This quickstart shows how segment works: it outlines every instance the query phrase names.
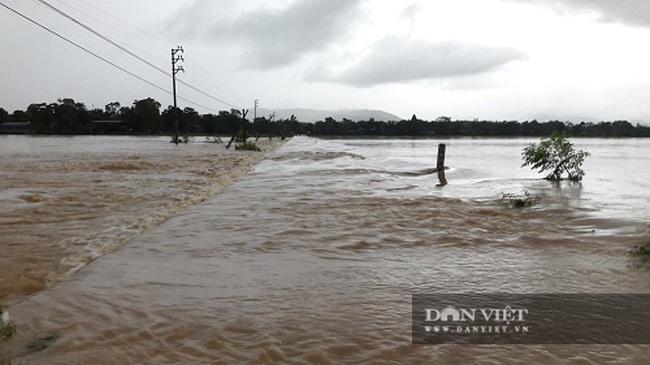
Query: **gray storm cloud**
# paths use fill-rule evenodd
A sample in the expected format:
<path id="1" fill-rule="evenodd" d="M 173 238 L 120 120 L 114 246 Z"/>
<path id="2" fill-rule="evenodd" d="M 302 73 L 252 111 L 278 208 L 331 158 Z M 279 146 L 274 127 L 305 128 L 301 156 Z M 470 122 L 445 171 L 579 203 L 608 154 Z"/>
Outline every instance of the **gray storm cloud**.
<path id="1" fill-rule="evenodd" d="M 291 64 L 305 54 L 321 51 L 330 46 L 350 31 L 354 24 L 359 21 L 360 7 L 361 0 L 299 0 L 282 9 L 262 8 L 242 12 L 234 16 L 226 16 L 226 10 L 217 10 L 215 2 L 197 0 L 190 6 L 183 8 L 176 18 L 176 24 L 182 34 L 188 36 L 198 36 L 204 39 L 215 41 L 239 42 L 244 49 L 245 57 L 244 64 L 249 67 L 263 69 L 270 69 Z"/>
<path id="2" fill-rule="evenodd" d="M 543 6 L 561 10 L 590 11 L 595 11 L 601 16 L 600 20 L 606 22 L 613 22 L 641 26 L 650 26 L 650 1 L 646 0 L 507 0 L 510 1 L 529 5 L 531 4 Z"/>
<path id="3" fill-rule="evenodd" d="M 375 45 L 369 54 L 357 64 L 336 77 L 337 81 L 361 87 L 366 87 L 380 84 L 406 82 L 429 79 L 454 77 L 479 74 L 493 70 L 512 61 L 526 59 L 525 54 L 513 48 L 498 47 L 450 41 L 432 44 L 420 41 L 405 41 L 391 36 Z"/>

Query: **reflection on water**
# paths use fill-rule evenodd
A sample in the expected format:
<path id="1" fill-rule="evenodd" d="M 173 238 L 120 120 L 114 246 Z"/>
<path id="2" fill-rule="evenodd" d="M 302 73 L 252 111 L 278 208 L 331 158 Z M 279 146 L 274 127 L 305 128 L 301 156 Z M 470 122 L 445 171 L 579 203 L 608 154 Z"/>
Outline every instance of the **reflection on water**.
<path id="1" fill-rule="evenodd" d="M 592 152 L 583 186 L 565 185 L 553 186 L 520 167 L 519 153 L 528 140 L 448 140 L 448 186 L 437 189 L 434 175 L 408 174 L 432 167 L 437 140 L 330 141 L 296 138 L 257 166 L 252 173 L 202 205 L 188 209 L 114 253 L 94 262 L 66 281 L 11 308 L 23 338 L 15 343 L 18 350 L 35 335 L 52 332 L 60 336 L 51 348 L 24 357 L 32 364 L 59 364 L 82 363 L 219 364 L 456 363 L 505 363 L 646 364 L 650 358 L 650 346 L 411 346 L 411 294 L 448 292 L 475 293 L 647 293 L 650 289 L 650 271 L 631 265 L 625 251 L 645 235 L 649 191 L 632 192 L 644 183 L 648 162 L 638 157 L 649 150 L 639 141 L 580 140 L 575 144 Z M 528 209 L 512 209 L 501 204 L 500 194 L 529 191 L 540 197 L 540 203 Z M 611 174 L 611 161 L 618 161 L 619 174 Z M 624 160 L 635 166 L 627 170 Z"/>

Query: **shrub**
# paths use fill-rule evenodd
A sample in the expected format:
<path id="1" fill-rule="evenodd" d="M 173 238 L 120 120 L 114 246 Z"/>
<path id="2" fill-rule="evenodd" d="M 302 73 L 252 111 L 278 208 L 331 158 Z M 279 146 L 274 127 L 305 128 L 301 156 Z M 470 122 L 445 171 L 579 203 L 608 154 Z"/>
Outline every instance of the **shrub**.
<path id="1" fill-rule="evenodd" d="M 538 203 L 539 203 L 539 198 L 531 195 L 528 191 L 525 191 L 523 195 L 514 194 L 510 193 L 502 193 L 501 204 L 510 208 L 525 208 L 530 207 Z"/>
<path id="2" fill-rule="evenodd" d="M 244 142 L 242 143 L 238 143 L 235 145 L 235 149 L 239 151 L 256 151 L 258 152 L 262 150 L 254 143 L 250 142 Z"/>
<path id="3" fill-rule="evenodd" d="M 193 137 L 192 136 L 184 135 L 183 136 L 179 136 L 177 140 L 175 136 L 172 136 L 170 142 L 170 143 L 181 144 L 179 143 L 187 144 L 192 142 L 193 141 Z"/>
<path id="4" fill-rule="evenodd" d="M 537 169 L 541 172 L 549 171 L 550 173 L 544 178 L 548 180 L 555 181 L 562 180 L 562 176 L 566 175 L 569 180 L 580 181 L 585 174 L 581 167 L 586 157 L 590 155 L 589 152 L 580 150 L 576 151 L 571 143 L 564 134 L 554 133 L 548 138 L 544 138 L 537 144 L 532 144 L 523 149 L 522 154 L 523 162 L 522 167 L 531 166 L 531 169 Z"/>
<path id="5" fill-rule="evenodd" d="M 6 342 L 14 336 L 16 332 L 16 327 L 10 324 L 0 324 L 0 344 L 4 342 Z"/>
<path id="6" fill-rule="evenodd" d="M 8 313 L 0 306 L 0 344 L 7 342 L 10 338 L 14 336 L 16 332 L 15 326 L 9 323 L 8 317 Z"/>
<path id="7" fill-rule="evenodd" d="M 636 246 L 634 249 L 633 254 L 635 256 L 641 257 L 646 259 L 650 259 L 650 240 L 649 242 L 643 245 Z"/>

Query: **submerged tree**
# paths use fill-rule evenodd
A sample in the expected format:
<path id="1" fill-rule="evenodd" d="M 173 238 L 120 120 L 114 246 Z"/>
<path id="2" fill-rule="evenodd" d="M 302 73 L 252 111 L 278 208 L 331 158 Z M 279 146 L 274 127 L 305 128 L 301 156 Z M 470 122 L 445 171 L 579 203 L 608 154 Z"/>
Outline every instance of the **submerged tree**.
<path id="1" fill-rule="evenodd" d="M 558 181 L 566 174 L 569 180 L 580 181 L 585 174 L 581 167 L 586 157 L 590 155 L 589 152 L 580 150 L 576 151 L 571 143 L 564 134 L 558 133 L 554 133 L 548 138 L 544 138 L 537 144 L 532 144 L 522 150 L 522 157 L 524 161 L 521 167 L 531 166 L 531 169 L 536 169 L 540 172 L 550 172 L 546 177 L 547 180 Z"/>

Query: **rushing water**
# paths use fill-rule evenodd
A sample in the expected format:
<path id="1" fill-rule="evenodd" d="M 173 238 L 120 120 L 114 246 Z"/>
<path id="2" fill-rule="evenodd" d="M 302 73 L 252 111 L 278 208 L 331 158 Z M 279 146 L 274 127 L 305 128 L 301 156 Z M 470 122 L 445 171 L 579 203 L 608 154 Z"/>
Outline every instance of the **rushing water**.
<path id="1" fill-rule="evenodd" d="M 236 178 L 245 175 L 264 155 L 259 153 L 229 150 L 222 144 L 196 142 L 177 146 L 167 143 L 168 137 L 89 136 L 66 137 L 0 136 L 0 208 L 0 249 L 3 253 L 0 257 L 0 306 L 5 306 L 27 295 L 39 291 L 82 267 L 95 258 L 115 250 L 141 233 L 155 227 L 180 211 L 215 195 Z M 278 148 L 282 143 L 263 140 L 258 143 L 266 152 Z"/>
<path id="2" fill-rule="evenodd" d="M 576 140 L 576 146 L 592 153 L 585 166 L 587 174 L 581 185 L 552 185 L 530 170 L 520 168 L 520 151 L 531 139 L 384 140 L 322 140 L 297 137 L 256 166 L 253 172 L 205 203 L 189 209 L 139 237 L 115 253 L 99 259 L 60 284 L 11 307 L 23 344 L 36 336 L 54 335 L 50 348 L 22 356 L 31 364 L 271 364 L 350 364 L 503 363 L 647 364 L 650 359 L 650 346 L 459 346 L 417 346 L 411 344 L 411 295 L 419 293 L 650 293 L 650 269 L 635 266 L 626 251 L 648 237 L 650 142 L 643 140 Z M 417 173 L 433 166 L 438 142 L 447 142 L 448 186 L 438 187 L 434 176 Z M 538 198 L 538 205 L 521 210 L 502 205 L 502 193 L 521 194 L 526 192 Z"/>

